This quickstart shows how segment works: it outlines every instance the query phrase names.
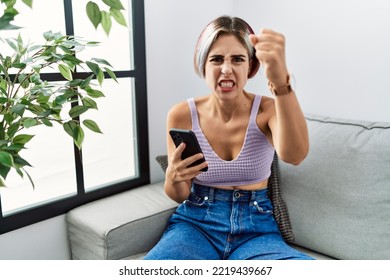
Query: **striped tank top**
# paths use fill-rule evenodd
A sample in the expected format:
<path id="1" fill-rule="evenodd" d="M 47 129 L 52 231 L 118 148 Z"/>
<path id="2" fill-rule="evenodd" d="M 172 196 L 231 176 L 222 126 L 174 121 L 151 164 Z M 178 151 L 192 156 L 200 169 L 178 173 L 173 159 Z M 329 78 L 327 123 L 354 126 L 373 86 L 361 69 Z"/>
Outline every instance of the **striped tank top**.
<path id="1" fill-rule="evenodd" d="M 256 122 L 257 113 L 261 102 L 261 96 L 256 95 L 254 99 L 243 145 L 239 154 L 235 159 L 228 161 L 221 159 L 214 151 L 200 128 L 198 114 L 196 108 L 195 102 L 193 98 L 187 100 L 191 112 L 192 126 L 192 130 L 195 134 L 198 140 L 205 158 L 208 163 L 208 171 L 200 174 L 193 179 L 194 183 L 211 187 L 224 186 L 239 186 L 253 184 L 266 180 L 270 176 L 272 163 L 274 155 L 274 149 L 258 126 Z"/>

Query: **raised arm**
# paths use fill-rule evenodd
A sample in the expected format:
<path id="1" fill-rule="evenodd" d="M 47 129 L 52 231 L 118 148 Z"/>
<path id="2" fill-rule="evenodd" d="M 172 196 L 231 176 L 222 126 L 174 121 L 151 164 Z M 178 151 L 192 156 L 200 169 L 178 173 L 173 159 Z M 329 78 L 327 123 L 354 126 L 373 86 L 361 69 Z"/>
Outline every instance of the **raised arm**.
<path id="1" fill-rule="evenodd" d="M 287 86 L 289 81 L 289 73 L 286 66 L 285 49 L 285 37 L 281 34 L 268 29 L 264 29 L 257 35 L 251 35 L 250 39 L 256 50 L 256 55 L 264 69 L 265 75 L 270 84 L 270 88 L 274 89 L 275 95 L 273 106 L 268 110 L 271 110 L 268 121 L 268 125 L 272 134 L 272 138 L 275 149 L 280 159 L 286 162 L 296 165 L 300 163 L 306 156 L 309 150 L 309 143 L 307 126 L 305 118 L 298 101 L 296 94 L 291 88 Z"/>

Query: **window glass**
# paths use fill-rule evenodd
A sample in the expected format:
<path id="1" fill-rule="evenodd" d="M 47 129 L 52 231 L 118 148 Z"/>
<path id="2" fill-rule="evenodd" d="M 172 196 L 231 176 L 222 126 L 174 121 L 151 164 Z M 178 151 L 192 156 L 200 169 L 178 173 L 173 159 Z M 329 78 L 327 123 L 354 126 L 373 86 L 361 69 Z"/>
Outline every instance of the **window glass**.
<path id="1" fill-rule="evenodd" d="M 85 140 L 83 149 L 84 173 L 86 191 L 136 176 L 136 168 L 134 152 L 133 113 L 133 94 L 131 78 L 121 78 L 118 83 L 110 79 L 105 79 L 102 90 L 108 97 L 97 100 L 99 109 L 82 116 L 82 118 L 89 118 L 97 122 L 104 134 L 97 134 L 85 129 Z M 7 188 L 0 188 L 3 217 L 77 194 L 76 172 L 73 141 L 59 125 L 49 129 L 43 126 L 27 129 L 24 133 L 37 135 L 28 144 L 28 148 L 20 155 L 30 162 L 33 167 L 27 169 L 35 185 L 34 189 L 27 177 L 22 178 L 14 171 L 10 172 L 6 180 Z M 128 28 L 117 25 L 113 27 L 108 37 L 101 28 L 96 31 L 88 19 L 85 12 L 86 1 L 72 1 L 74 28 L 79 33 L 75 35 L 87 40 L 100 41 L 100 46 L 90 47 L 81 52 L 81 59 L 89 59 L 93 57 L 103 58 L 109 61 L 117 72 L 119 64 L 122 70 L 130 68 L 130 33 Z M 20 33 L 25 43 L 38 44 L 44 44 L 43 33 L 47 31 L 60 32 L 65 35 L 65 24 L 64 1 L 60 0 L 42 1 L 38 0 L 33 2 L 33 10 L 20 2 L 17 7 L 20 13 L 14 24 L 22 27 L 21 29 L 6 31 L 6 38 L 17 37 Z M 55 68 L 50 68 L 40 73 L 50 74 L 59 71 Z M 127 11 L 129 6 L 126 1 L 122 1 Z M 65 115 L 69 108 L 63 110 Z M 2 49 L 3 55 L 6 49 Z"/>
<path id="2" fill-rule="evenodd" d="M 64 35 L 66 34 L 65 30 L 64 9 L 63 0 L 52 0 L 48 1 L 36 0 L 33 3 L 33 10 L 18 0 L 16 7 L 20 14 L 15 17 L 14 25 L 21 27 L 21 29 L 1 31 L 1 38 L 17 38 L 19 33 L 23 39 L 25 44 L 37 45 L 41 45 L 45 43 L 43 35 L 46 31 L 59 32 Z M 13 50 L 6 44 L 3 43 L 0 45 L 2 54 L 12 54 Z M 41 73 L 47 73 L 58 72 L 58 69 L 46 68 L 41 71 Z"/>
<path id="3" fill-rule="evenodd" d="M 127 70 L 133 69 L 132 46 L 131 17 L 129 18 L 129 10 L 131 13 L 131 6 L 127 3 L 131 1 L 121 1 L 125 9 L 122 13 L 126 18 L 128 26 L 126 27 L 120 25 L 112 18 L 112 27 L 108 37 L 99 24 L 97 31 L 85 15 L 85 1 L 72 1 L 74 20 L 74 31 L 76 36 L 79 36 L 89 41 L 96 41 L 101 43 L 96 46 L 88 48 L 88 52 L 82 52 L 77 56 L 82 60 L 87 60 L 93 58 L 104 58 L 114 67 L 116 71 Z M 98 2 L 96 3 L 100 5 L 101 10 L 107 10 L 106 6 Z M 89 69 L 78 69 L 79 72 L 89 71 Z"/>
<path id="4" fill-rule="evenodd" d="M 54 124 L 51 128 L 40 126 L 25 129 L 25 133 L 35 135 L 30 142 L 27 143 L 27 149 L 21 152 L 21 156 L 27 160 L 33 167 L 25 168 L 34 181 L 35 187 L 34 189 L 26 175 L 22 179 L 15 171 L 11 170 L 6 180 L 7 188 L 0 188 L 1 200 L 3 215 L 6 216 L 22 210 L 54 201 L 61 198 L 73 195 L 77 192 L 73 145 L 72 140 L 61 127 Z"/>
<path id="5" fill-rule="evenodd" d="M 147 139 L 146 90 L 144 51 L 144 40 L 133 42 L 133 31 L 137 38 L 144 38 L 144 27 L 143 2 L 122 0 L 125 10 L 123 14 L 127 19 L 128 26 L 124 27 L 115 22 L 108 37 L 100 25 L 97 32 L 86 16 L 86 5 L 88 1 L 54 0 L 34 0 L 32 10 L 18 0 L 16 7 L 20 13 L 13 24 L 24 27 L 18 30 L 1 31 L 1 39 L 16 37 L 20 33 L 24 41 L 35 45 L 44 43 L 43 33 L 48 31 L 72 34 L 72 29 L 77 39 L 102 42 L 99 46 L 89 47 L 76 56 L 82 60 L 89 60 L 94 57 L 107 60 L 113 67 L 118 82 L 107 75 L 101 88 L 97 87 L 98 82 L 93 80 L 93 88 L 102 91 L 105 96 L 96 100 L 98 110 L 91 109 L 80 116 L 80 121 L 90 119 L 96 122 L 103 134 L 95 133 L 82 125 L 85 135 L 81 153 L 75 153 L 73 140 L 60 125 L 53 123 L 53 127 L 49 128 L 43 125 L 26 129 L 23 133 L 35 135 L 20 155 L 34 167 L 26 168 L 36 186 L 32 186 L 26 175 L 22 178 L 12 169 L 6 179 L 7 187 L 0 188 L 0 234 L 29 224 L 65 213 L 76 206 L 132 188 L 149 181 L 149 164 L 148 157 L 140 158 L 138 153 L 147 152 L 148 142 L 141 139 Z M 56 67 L 41 72 L 41 79 L 60 86 L 66 82 Z M 79 68 L 72 76 L 76 79 L 88 76 L 91 70 Z M 136 130 L 139 112 L 146 123 L 143 129 Z M 0 52 L 4 55 L 10 49 L 0 42 Z M 63 110 L 62 117 L 68 120 L 70 106 Z M 137 44 L 138 54 L 133 54 L 133 43 Z M 134 68 L 133 58 L 136 58 L 140 67 Z M 102 8 L 107 9 L 101 1 L 96 1 Z M 132 26 L 132 16 L 136 25 Z M 138 76 L 136 84 L 134 76 Z"/>
<path id="6" fill-rule="evenodd" d="M 134 102 L 133 83 L 134 78 L 120 78 L 117 83 L 112 80 L 105 80 L 103 84 L 103 90 L 106 96 L 98 100 L 98 110 L 89 110 L 83 118 L 91 118 L 97 122 L 103 134 L 98 134 L 85 128 L 85 138 L 82 151 L 83 155 L 84 181 L 86 190 L 92 190 L 105 184 L 124 180 L 137 176 L 135 157 L 135 137 L 133 129 L 134 125 L 134 111 L 133 106 Z"/>

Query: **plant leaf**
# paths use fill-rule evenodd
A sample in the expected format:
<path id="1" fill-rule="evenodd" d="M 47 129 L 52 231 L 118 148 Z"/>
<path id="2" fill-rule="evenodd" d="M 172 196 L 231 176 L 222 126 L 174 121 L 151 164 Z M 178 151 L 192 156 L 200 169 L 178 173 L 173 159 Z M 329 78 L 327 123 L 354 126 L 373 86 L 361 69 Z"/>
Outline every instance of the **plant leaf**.
<path id="1" fill-rule="evenodd" d="M 28 128 L 35 126 L 39 124 L 37 120 L 33 118 L 25 118 L 23 121 L 23 127 Z"/>
<path id="2" fill-rule="evenodd" d="M 0 161 L 0 179 L 2 178 L 6 179 L 7 176 L 11 168 L 7 166 L 2 165 Z M 1 187 L 1 183 L 0 181 L 0 185 Z"/>
<path id="3" fill-rule="evenodd" d="M 99 8 L 97 4 L 91 1 L 89 1 L 86 6 L 86 9 L 87 15 L 93 25 L 94 25 L 95 29 L 97 28 L 100 23 L 102 18 L 100 9 Z"/>
<path id="4" fill-rule="evenodd" d="M 8 134 L 8 138 L 12 138 L 16 133 L 18 130 L 20 126 L 20 122 L 16 122 L 12 124 L 11 124 L 8 129 L 7 136 Z"/>
<path id="5" fill-rule="evenodd" d="M 55 103 L 55 105 L 61 105 L 67 102 L 67 100 L 66 96 L 62 95 L 60 95 L 56 97 L 54 101 Z"/>
<path id="6" fill-rule="evenodd" d="M 48 119 L 44 118 L 40 120 L 42 121 L 42 123 L 49 127 L 52 127 L 53 125 Z"/>
<path id="7" fill-rule="evenodd" d="M 94 109 L 98 109 L 97 107 L 97 103 L 92 99 L 88 97 L 84 97 L 82 100 L 83 105 L 90 108 Z"/>
<path id="8" fill-rule="evenodd" d="M 71 121 L 64 123 L 63 126 L 64 129 L 73 139 L 75 128 L 78 126 L 76 121 L 71 120 Z"/>
<path id="9" fill-rule="evenodd" d="M 23 46 L 23 40 L 19 32 L 17 39 L 18 47 L 18 51 L 23 54 L 27 51 L 26 50 Z"/>
<path id="10" fill-rule="evenodd" d="M 89 96 L 93 97 L 94 98 L 98 98 L 106 96 L 99 90 L 93 89 L 94 88 L 90 88 L 86 89 L 86 90 Z"/>
<path id="11" fill-rule="evenodd" d="M 72 80 L 72 75 L 71 71 L 68 66 L 64 65 L 65 64 L 60 64 L 58 67 L 61 74 L 64 78 L 70 81 Z"/>
<path id="12" fill-rule="evenodd" d="M 19 144 L 23 145 L 30 141 L 34 136 L 35 135 L 21 134 L 16 136 L 15 136 L 13 140 L 13 144 Z"/>
<path id="13" fill-rule="evenodd" d="M 40 75 L 37 73 L 35 73 L 31 75 L 30 78 L 30 82 L 34 83 L 35 85 L 39 85 L 43 83 L 44 82 L 40 79 Z"/>
<path id="14" fill-rule="evenodd" d="M 106 67 L 103 67 L 103 68 L 114 81 L 118 83 L 115 73 L 110 69 Z"/>
<path id="15" fill-rule="evenodd" d="M 101 86 L 104 80 L 104 74 L 102 70 L 100 68 L 97 76 L 97 79 L 99 83 L 100 87 Z"/>
<path id="16" fill-rule="evenodd" d="M 41 106 L 36 105 L 34 104 L 30 104 L 27 108 L 28 110 L 34 114 L 39 116 L 41 114 L 45 112 L 45 109 Z"/>
<path id="17" fill-rule="evenodd" d="M 13 144 L 9 146 L 5 148 L 4 147 L 4 151 L 12 151 L 18 153 L 23 149 L 25 148 L 24 145 L 16 144 L 17 145 Z"/>
<path id="18" fill-rule="evenodd" d="M 75 55 L 65 54 L 62 59 L 65 61 L 68 61 L 75 65 L 78 65 L 82 63 L 82 61 L 74 56 Z"/>
<path id="19" fill-rule="evenodd" d="M 26 79 L 27 75 L 22 73 L 22 75 L 21 73 L 18 77 L 18 80 L 22 88 L 25 89 L 29 87 L 30 83 L 28 78 L 27 77 Z"/>
<path id="20" fill-rule="evenodd" d="M 107 35 L 109 35 L 112 25 L 112 23 L 111 18 L 109 13 L 105 11 L 101 11 L 101 15 L 102 19 L 101 20 L 101 24 L 103 28 Z"/>
<path id="21" fill-rule="evenodd" d="M 48 31 L 43 33 L 43 37 L 48 41 L 50 41 L 54 40 L 54 35 L 52 31 Z"/>
<path id="22" fill-rule="evenodd" d="M 74 137 L 73 135 L 74 142 L 79 149 L 81 149 L 84 138 L 84 133 L 83 129 L 80 126 L 76 126 L 74 130 Z"/>
<path id="23" fill-rule="evenodd" d="M 11 113 L 12 112 L 22 117 L 25 111 L 25 105 L 19 104 L 14 105 L 16 106 L 11 107 L 10 111 L 11 109 Z"/>
<path id="24" fill-rule="evenodd" d="M 113 8 L 111 8 L 110 11 L 110 13 L 112 16 L 119 24 L 124 26 L 127 27 L 126 19 L 125 18 L 120 10 Z"/>
<path id="25" fill-rule="evenodd" d="M 97 133 L 102 133 L 102 132 L 96 122 L 92 120 L 88 119 L 87 119 L 83 121 L 83 124 L 92 131 L 93 131 Z"/>
<path id="26" fill-rule="evenodd" d="M 32 179 L 32 178 L 27 171 L 23 169 L 23 170 L 27 176 L 28 177 L 33 189 L 35 189 L 35 185 Z"/>
<path id="27" fill-rule="evenodd" d="M 104 3 L 112 8 L 118 9 L 119 10 L 123 10 L 124 8 L 122 4 L 121 5 L 121 1 L 117 0 L 102 0 Z"/>
<path id="28" fill-rule="evenodd" d="M 24 3 L 31 8 L 32 8 L 33 0 L 22 0 L 23 4 Z"/>
<path id="29" fill-rule="evenodd" d="M 18 47 L 17 49 L 17 46 L 14 41 L 16 40 L 12 38 L 7 38 L 5 39 L 7 43 L 13 50 L 17 51 Z"/>
<path id="30" fill-rule="evenodd" d="M 13 167 L 14 165 L 14 163 L 13 158 L 11 154 L 4 151 L 0 151 L 0 161 L 1 165 L 3 165 L 7 167 Z"/>
<path id="31" fill-rule="evenodd" d="M 91 75 L 83 81 L 80 85 L 81 90 L 82 89 L 86 89 L 89 85 L 94 76 L 95 75 Z"/>
<path id="32" fill-rule="evenodd" d="M 70 109 L 69 113 L 70 117 L 74 118 L 77 117 L 85 112 L 89 109 L 91 108 L 89 107 L 78 105 Z"/>
<path id="33" fill-rule="evenodd" d="M 112 67 L 112 66 L 107 60 L 99 58 L 92 58 L 91 60 L 96 62 L 100 64 L 104 64 L 104 65 Z"/>
<path id="34" fill-rule="evenodd" d="M 81 79 L 75 79 L 73 80 L 68 82 L 67 85 L 67 86 L 71 87 L 75 87 L 80 86 L 83 82 L 83 80 Z"/>
<path id="35" fill-rule="evenodd" d="M 15 165 L 18 165 L 19 167 L 28 166 L 32 167 L 32 165 L 24 159 L 18 155 L 16 155 L 13 157 Z"/>
<path id="36" fill-rule="evenodd" d="M 98 64 L 95 63 L 90 61 L 87 61 L 86 63 L 87 65 L 93 73 L 97 76 L 99 72 L 100 68 L 98 65 Z"/>
<path id="37" fill-rule="evenodd" d="M 6 187 L 6 184 L 4 180 L 3 176 L 0 176 L 0 187 Z"/>

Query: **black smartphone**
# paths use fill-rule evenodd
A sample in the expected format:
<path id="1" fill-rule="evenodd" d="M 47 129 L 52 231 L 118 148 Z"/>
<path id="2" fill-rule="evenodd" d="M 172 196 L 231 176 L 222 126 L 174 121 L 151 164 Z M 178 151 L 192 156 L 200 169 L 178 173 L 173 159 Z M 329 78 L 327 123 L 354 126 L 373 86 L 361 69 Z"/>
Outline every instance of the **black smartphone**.
<path id="1" fill-rule="evenodd" d="M 202 153 L 202 151 L 199 144 L 197 139 L 193 131 L 189 130 L 180 129 L 174 128 L 172 128 L 169 132 L 176 147 L 178 147 L 183 141 L 186 145 L 186 146 L 182 154 L 182 159 L 188 158 L 189 157 L 198 153 Z M 205 161 L 205 160 L 204 156 L 203 158 L 196 161 L 190 165 L 189 166 L 191 167 L 199 164 Z M 206 171 L 208 170 L 208 167 L 204 167 L 201 171 L 205 172 Z"/>

